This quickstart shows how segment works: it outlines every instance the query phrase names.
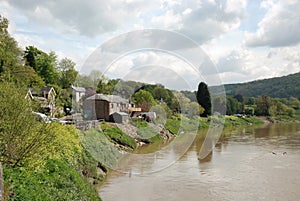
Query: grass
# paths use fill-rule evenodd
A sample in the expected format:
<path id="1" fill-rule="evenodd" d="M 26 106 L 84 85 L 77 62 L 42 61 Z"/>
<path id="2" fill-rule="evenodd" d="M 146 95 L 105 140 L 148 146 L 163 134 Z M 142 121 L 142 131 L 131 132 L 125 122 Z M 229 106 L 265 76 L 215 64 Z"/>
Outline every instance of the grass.
<path id="1" fill-rule="evenodd" d="M 101 200 L 98 195 L 94 187 L 77 172 L 66 161 L 60 160 L 48 160 L 43 168 L 42 168 L 37 171 L 28 170 L 24 168 L 16 168 L 12 169 L 8 168 L 4 168 L 4 177 L 6 189 L 10 191 L 5 193 L 9 194 L 10 200 L 20 201 L 23 200 L 51 201 L 52 200 Z"/>
<path id="2" fill-rule="evenodd" d="M 82 143 L 85 148 L 95 160 L 99 162 L 107 167 L 112 167 L 116 165 L 118 160 L 119 159 L 121 155 L 118 150 L 114 147 L 110 141 L 110 139 L 98 129 L 90 129 L 90 130 L 82 132 L 80 133 Z"/>
<path id="3" fill-rule="evenodd" d="M 241 117 L 229 116 L 225 116 L 225 122 L 224 126 L 226 127 L 235 126 L 244 126 L 254 124 L 263 124 L 263 121 L 258 118 L 254 117 Z"/>
<path id="4" fill-rule="evenodd" d="M 168 129 L 171 133 L 176 135 L 179 134 L 180 131 L 195 131 L 199 129 L 199 126 L 201 126 L 201 122 L 199 122 L 199 118 L 197 117 L 192 118 L 190 119 L 184 116 L 183 116 L 179 119 L 180 118 L 175 118 L 169 119 L 167 120 L 165 125 L 164 125 L 166 129 Z"/>
<path id="5" fill-rule="evenodd" d="M 117 127 L 113 126 L 109 126 L 103 125 L 101 127 L 103 131 L 103 133 L 107 136 L 113 141 L 116 143 L 120 144 L 124 146 L 130 147 L 130 148 L 134 149 L 138 146 L 137 145 L 134 139 L 125 133 Z"/>
<path id="6" fill-rule="evenodd" d="M 137 133 L 140 138 L 140 140 L 146 143 L 154 143 L 162 141 L 162 138 L 159 133 L 155 131 L 152 127 L 149 126 L 147 122 L 143 121 L 136 121 L 131 123 L 137 127 Z"/>

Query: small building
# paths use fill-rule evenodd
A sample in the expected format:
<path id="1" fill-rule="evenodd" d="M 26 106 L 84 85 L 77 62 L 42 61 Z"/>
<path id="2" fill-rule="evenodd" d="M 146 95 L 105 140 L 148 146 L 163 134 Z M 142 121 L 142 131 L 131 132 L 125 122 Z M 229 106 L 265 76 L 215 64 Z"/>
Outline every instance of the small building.
<path id="1" fill-rule="evenodd" d="M 103 119 L 101 120 L 109 121 L 111 120 L 111 116 L 113 113 L 120 112 L 126 113 L 128 114 L 129 101 L 119 96 L 113 95 L 96 94 L 84 100 L 83 105 L 83 115 L 84 119 L 91 120 L 98 120 Z"/>
<path id="2" fill-rule="evenodd" d="M 87 90 L 83 87 L 76 87 L 72 85 L 71 87 L 71 91 L 73 98 L 73 99 L 77 104 L 84 95 L 85 97 L 86 91 Z"/>
<path id="3" fill-rule="evenodd" d="M 117 123 L 121 123 L 128 122 L 129 118 L 129 115 L 127 113 L 123 112 L 116 112 L 110 115 L 110 121 Z"/>

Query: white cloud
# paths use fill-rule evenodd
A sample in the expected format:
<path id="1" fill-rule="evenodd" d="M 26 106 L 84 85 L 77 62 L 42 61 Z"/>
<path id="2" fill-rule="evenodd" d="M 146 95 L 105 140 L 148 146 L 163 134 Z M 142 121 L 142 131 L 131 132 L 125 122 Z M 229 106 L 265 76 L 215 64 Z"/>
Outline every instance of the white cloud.
<path id="1" fill-rule="evenodd" d="M 66 0 L 58 2 L 50 1 L 37 1 L 33 0 L 29 1 L 10 0 L 9 4 L 19 9 L 32 21 L 46 27 L 52 27 L 58 31 L 67 32 L 76 32 L 82 35 L 93 37 L 103 33 L 115 31 L 121 28 L 126 28 L 127 26 L 131 26 L 138 20 L 134 20 L 142 13 L 146 13 L 154 7 L 160 6 L 158 2 L 152 1 L 151 2 L 138 0 L 126 1 L 121 1 L 116 0 L 104 1 L 93 0 L 89 1 L 73 0 Z"/>
<path id="2" fill-rule="evenodd" d="M 294 45 L 300 43 L 300 1 L 294 0 L 285 0 L 277 1 L 271 0 L 267 0 L 262 2 L 261 7 L 266 9 L 267 12 L 263 19 L 260 21 L 258 30 L 254 33 L 248 33 L 246 39 L 246 44 L 249 46 L 265 46 L 276 47 Z"/>
<path id="3" fill-rule="evenodd" d="M 180 14 L 176 14 L 172 11 L 174 10 L 168 10 L 162 15 L 158 16 L 154 16 L 151 20 L 152 25 L 155 27 L 163 27 L 166 29 L 173 29 L 177 30 L 181 28 L 182 26 L 182 18 Z"/>

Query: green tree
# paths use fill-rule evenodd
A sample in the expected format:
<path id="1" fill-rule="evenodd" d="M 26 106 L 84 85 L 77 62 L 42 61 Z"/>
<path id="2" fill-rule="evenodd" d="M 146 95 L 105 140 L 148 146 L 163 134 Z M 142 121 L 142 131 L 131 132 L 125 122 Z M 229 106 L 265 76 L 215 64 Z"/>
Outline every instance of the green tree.
<path id="1" fill-rule="evenodd" d="M 65 89 L 68 88 L 75 83 L 78 73 L 79 72 L 75 70 L 75 66 L 77 64 L 71 60 L 67 58 L 65 58 L 61 60 L 58 65 L 58 69 L 60 72 L 60 78 L 59 85 L 63 88 Z"/>
<path id="2" fill-rule="evenodd" d="M 37 72 L 40 70 L 37 67 L 36 60 L 38 55 L 45 54 L 44 52 L 40 50 L 33 46 L 27 46 L 25 49 L 24 54 L 25 64 L 30 66 Z"/>
<path id="3" fill-rule="evenodd" d="M 13 166 L 19 166 L 25 163 L 35 163 L 41 159 L 46 158 L 49 154 L 47 149 L 52 142 L 55 136 L 54 135 L 49 128 L 48 124 L 38 121 L 38 116 L 34 116 L 32 112 L 30 99 L 25 99 L 26 90 L 19 88 L 13 83 L 2 82 L 0 85 L 0 149 L 0 161 L 5 164 Z"/>
<path id="4" fill-rule="evenodd" d="M 256 115 L 268 116 L 272 115 L 270 113 L 270 110 L 273 104 L 273 100 L 269 97 L 264 95 L 259 97 L 258 97 L 256 101 L 256 112 L 255 110 Z"/>
<path id="5" fill-rule="evenodd" d="M 56 56 L 54 52 L 50 52 L 49 54 L 43 53 L 38 55 L 36 59 L 37 73 L 42 77 L 46 84 L 58 84 L 59 77 L 59 73 L 57 69 L 57 65 Z"/>
<path id="6" fill-rule="evenodd" d="M 135 93 L 132 97 L 132 101 L 137 105 L 143 109 L 141 110 L 148 112 L 152 106 L 156 104 L 154 99 L 151 93 L 147 91 L 143 90 L 139 90 L 139 91 Z"/>
<path id="7" fill-rule="evenodd" d="M 45 86 L 45 83 L 41 77 L 36 73 L 32 67 L 25 65 L 26 66 L 21 66 L 14 69 L 11 73 L 13 77 L 13 81 L 19 85 L 20 86 L 36 88 L 41 88 Z"/>
<path id="8" fill-rule="evenodd" d="M 229 96 L 227 97 L 226 106 L 227 108 L 226 113 L 227 115 L 231 115 L 236 114 L 242 112 L 242 104 L 236 99 L 233 97 Z"/>
<path id="9" fill-rule="evenodd" d="M 7 28 L 8 30 L 9 21 L 4 17 L 0 15 L 0 74 L 6 73 L 9 74 L 11 70 L 15 68 L 16 67 L 21 65 L 21 56 L 22 52 L 19 48 L 17 43 L 14 38 L 9 35 Z"/>
<path id="10" fill-rule="evenodd" d="M 199 104 L 205 109 L 202 115 L 200 115 L 206 117 L 210 115 L 211 115 L 211 107 L 212 107 L 210 94 L 208 88 L 207 84 L 203 82 L 200 82 L 198 86 L 198 90 L 196 95 L 198 103 Z"/>

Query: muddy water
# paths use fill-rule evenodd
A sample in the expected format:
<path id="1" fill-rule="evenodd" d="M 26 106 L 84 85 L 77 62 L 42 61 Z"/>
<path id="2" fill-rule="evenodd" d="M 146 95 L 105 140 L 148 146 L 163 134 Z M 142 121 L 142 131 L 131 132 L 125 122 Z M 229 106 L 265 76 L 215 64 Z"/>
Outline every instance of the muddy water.
<path id="1" fill-rule="evenodd" d="M 121 173 L 117 171 L 110 172 L 106 182 L 99 188 L 99 194 L 104 201 L 185 201 L 216 200 L 299 200 L 300 194 L 300 124 L 292 123 L 294 124 L 277 124 L 259 128 L 250 127 L 235 129 L 225 129 L 220 139 L 212 153 L 202 160 L 198 160 L 198 154 L 204 139 L 204 130 L 196 136 L 195 140 L 185 154 L 168 167 L 155 172 L 147 172 L 147 167 L 153 168 L 153 161 L 149 159 L 142 161 L 129 161 L 129 166 L 143 168 L 145 172 L 137 172 Z M 172 151 L 165 152 L 156 159 L 159 163 L 175 157 L 176 153 L 176 146 L 174 146 Z M 151 147 L 147 147 L 147 152 L 151 152 Z M 159 148 L 156 144 L 152 151 Z"/>

